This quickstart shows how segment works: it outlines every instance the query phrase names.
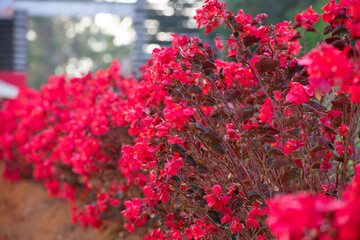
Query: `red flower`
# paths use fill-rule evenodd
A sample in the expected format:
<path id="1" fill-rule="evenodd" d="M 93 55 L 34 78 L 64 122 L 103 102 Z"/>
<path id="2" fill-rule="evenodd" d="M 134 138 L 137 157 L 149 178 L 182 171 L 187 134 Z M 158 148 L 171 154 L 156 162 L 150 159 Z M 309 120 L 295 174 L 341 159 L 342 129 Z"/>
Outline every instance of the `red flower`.
<path id="1" fill-rule="evenodd" d="M 321 9 L 325 11 L 324 12 L 321 16 L 322 17 L 324 22 L 332 23 L 333 21 L 340 12 L 343 11 L 344 3 L 346 1 L 341 1 L 340 4 L 338 4 L 334 1 L 336 0 L 331 0 L 330 3 L 328 3 Z M 336 26 L 334 23 L 333 24 Z"/>
<path id="2" fill-rule="evenodd" d="M 338 231 L 338 239 L 344 239 L 355 240 L 360 239 L 360 227 L 359 229 L 360 221 L 359 213 L 360 209 L 360 167 L 359 164 L 356 168 L 356 174 L 351 184 L 349 189 L 345 192 L 343 198 L 347 204 L 342 208 L 337 211 L 334 225 L 335 225 Z"/>
<path id="3" fill-rule="evenodd" d="M 233 233 L 238 232 L 240 232 L 242 230 L 242 226 L 240 221 L 239 221 L 238 217 L 235 217 L 232 221 L 230 228 L 230 229 Z"/>
<path id="4" fill-rule="evenodd" d="M 162 176 L 166 174 L 166 179 L 168 179 L 168 181 L 171 177 L 176 175 L 179 169 L 183 167 L 183 161 L 179 154 L 180 153 L 175 153 L 173 157 L 170 161 L 166 163 L 164 169 L 161 173 L 161 177 Z"/>
<path id="5" fill-rule="evenodd" d="M 280 91 L 275 91 L 273 92 L 275 96 L 275 100 L 279 102 L 281 101 L 282 95 Z"/>
<path id="6" fill-rule="evenodd" d="M 350 90 L 351 96 L 351 101 L 355 103 L 360 103 L 360 86 L 358 84 L 354 84 L 351 88 Z"/>
<path id="7" fill-rule="evenodd" d="M 205 33 L 209 33 L 213 31 L 213 28 L 218 27 L 219 25 L 220 20 L 224 17 L 224 12 L 226 4 L 222 2 L 223 3 L 219 3 L 218 0 L 206 0 L 201 9 L 197 9 L 196 11 L 196 15 L 194 17 L 196 20 L 198 24 L 198 28 L 200 28 L 202 24 L 203 25 L 204 25 L 206 29 Z"/>
<path id="8" fill-rule="evenodd" d="M 282 195 L 284 196 L 277 195 L 275 198 L 268 201 L 269 210 L 268 215 L 267 222 L 277 239 L 283 240 L 290 239 L 303 239 L 306 233 L 311 230 L 320 234 L 320 230 L 322 225 L 330 213 L 342 206 L 336 201 L 331 202 L 329 198 L 322 196 L 312 196 L 311 194 L 303 193 L 296 195 Z M 322 239 L 328 239 L 327 237 Z"/>
<path id="9" fill-rule="evenodd" d="M 246 228 L 249 228 L 247 229 L 251 228 L 251 226 L 256 229 L 257 227 L 258 229 L 259 224 L 257 220 L 249 217 L 246 222 Z"/>
<path id="10" fill-rule="evenodd" d="M 297 82 L 293 82 L 292 84 L 291 82 L 291 88 L 287 95 L 286 96 L 286 101 L 289 102 L 293 103 L 295 105 L 299 105 L 304 103 L 308 101 L 313 94 L 313 90 L 309 87 L 311 86 L 304 86 Z"/>
<path id="11" fill-rule="evenodd" d="M 124 210 L 121 212 L 126 218 L 130 223 L 136 223 L 139 219 L 139 217 L 141 212 L 141 208 L 142 204 L 141 203 L 141 199 L 135 198 L 134 198 L 130 200 L 132 201 L 125 201 L 124 204 L 126 208 L 126 210 Z"/>
<path id="12" fill-rule="evenodd" d="M 319 14 L 315 13 L 312 8 L 312 6 L 310 6 L 307 10 L 302 12 L 301 14 L 297 14 L 295 18 L 295 21 L 299 24 L 305 28 L 306 28 L 309 26 L 311 26 L 317 22 L 319 17 Z"/>
<path id="13" fill-rule="evenodd" d="M 309 79 L 311 87 L 312 86 L 320 89 L 324 92 L 329 89 L 326 85 L 327 84 L 330 86 L 341 86 L 342 91 L 347 91 L 352 79 L 353 71 L 351 64 L 345 53 L 335 48 L 331 45 L 321 44 L 311 51 L 310 50 L 309 54 L 299 60 L 299 65 L 305 65 L 308 72 L 311 78 Z"/>
<path id="14" fill-rule="evenodd" d="M 221 211 L 224 207 L 224 206 L 228 204 L 230 200 L 230 197 L 227 195 L 221 195 L 221 190 L 222 190 L 221 186 L 217 185 L 214 185 L 212 188 L 212 193 L 211 191 L 207 192 L 210 194 L 204 196 L 204 199 L 206 199 L 210 208 L 214 206 L 219 211 Z"/>
<path id="15" fill-rule="evenodd" d="M 340 127 L 337 131 L 337 133 L 341 136 L 346 136 L 347 132 L 348 134 L 349 128 L 346 124 L 342 123 Z"/>
<path id="16" fill-rule="evenodd" d="M 287 155 L 291 153 L 293 151 L 299 148 L 300 147 L 304 146 L 304 143 L 302 141 L 293 139 L 289 139 L 291 140 L 288 140 L 286 144 L 282 147 L 283 152 Z"/>
<path id="17" fill-rule="evenodd" d="M 190 116 L 195 112 L 195 109 L 190 107 L 186 108 L 184 108 L 184 107 L 174 103 L 174 102 L 171 98 L 167 98 L 165 101 L 166 108 L 163 110 L 165 120 L 169 121 L 167 122 L 175 123 L 178 129 L 182 129 L 183 124 L 188 121 Z"/>
<path id="18" fill-rule="evenodd" d="M 255 202 L 253 205 L 254 208 L 251 211 L 249 215 L 250 218 L 254 218 L 255 219 L 261 216 L 263 213 L 261 209 L 259 209 L 259 203 Z"/>
<path id="19" fill-rule="evenodd" d="M 235 141 L 239 139 L 240 137 L 239 133 L 238 132 L 235 128 L 235 126 L 231 123 L 230 123 L 226 125 L 227 131 L 228 137 L 229 135 L 230 140 Z"/>
<path id="20" fill-rule="evenodd" d="M 221 51 L 223 48 L 222 42 L 221 41 L 221 37 L 217 36 L 215 39 L 216 47 Z"/>
<path id="21" fill-rule="evenodd" d="M 261 122 L 266 123 L 264 122 L 269 122 L 271 125 L 271 123 L 273 119 L 273 114 L 274 108 L 271 99 L 269 98 L 270 99 L 266 99 L 264 104 L 262 106 L 261 104 L 260 114 L 258 116 Z"/>

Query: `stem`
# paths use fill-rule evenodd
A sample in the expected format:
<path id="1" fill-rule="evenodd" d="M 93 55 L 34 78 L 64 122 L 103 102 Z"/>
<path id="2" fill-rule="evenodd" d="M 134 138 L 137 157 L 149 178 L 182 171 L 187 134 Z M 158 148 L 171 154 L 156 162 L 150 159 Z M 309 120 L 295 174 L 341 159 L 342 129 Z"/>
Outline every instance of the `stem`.
<path id="1" fill-rule="evenodd" d="M 304 44 L 304 55 L 308 54 L 307 53 L 307 43 L 305 37 L 305 31 L 303 27 L 302 30 L 302 34 L 303 32 L 302 37 Z"/>
<path id="2" fill-rule="evenodd" d="M 342 164 L 341 175 L 339 185 L 339 192 L 341 197 L 343 190 L 344 192 L 344 187 L 348 170 L 348 163 L 351 157 L 348 152 L 349 152 L 348 145 L 352 144 L 353 150 L 353 162 L 357 161 L 355 144 L 354 143 L 355 135 L 357 128 L 357 124 L 356 124 L 359 117 L 360 111 L 357 111 L 356 106 L 352 105 L 351 104 L 351 108 L 352 114 L 353 112 L 355 116 L 352 117 L 351 122 L 350 128 L 351 130 L 351 134 L 346 140 L 348 141 L 344 141 L 346 145 L 344 147 L 344 155 L 344 160 Z"/>
<path id="3" fill-rule="evenodd" d="M 308 134 L 307 135 L 307 130 L 305 126 L 304 125 L 303 113 L 300 107 L 298 105 L 298 109 L 300 114 L 301 121 L 300 125 L 304 134 L 303 141 L 304 144 L 306 149 L 307 154 L 306 155 L 306 161 L 308 165 L 309 169 L 310 177 L 309 175 L 308 182 L 312 193 L 315 194 L 314 188 L 313 185 L 313 172 L 311 168 L 311 164 L 309 154 L 310 154 L 310 150 L 308 146 L 307 145 L 307 140 L 306 138 Z"/>
<path id="4" fill-rule="evenodd" d="M 256 72 L 255 68 L 252 66 L 249 60 L 247 60 L 247 63 L 248 65 L 251 69 L 261 88 L 261 89 L 267 98 L 271 99 L 269 95 L 265 89 L 261 79 Z M 279 118 L 277 113 L 275 112 L 274 114 L 275 118 L 277 121 L 281 129 L 282 133 L 285 133 L 285 130 Z M 271 104 L 272 104 L 274 108 L 278 108 L 277 107 L 271 100 Z"/>
<path id="5" fill-rule="evenodd" d="M 235 120 L 234 115 L 230 109 L 227 102 L 226 101 L 223 95 L 216 86 L 213 81 L 210 80 L 210 82 L 214 89 L 216 89 L 217 93 L 220 97 L 222 101 L 226 107 L 229 114 L 233 122 L 238 129 L 239 132 L 242 133 L 242 131 L 239 125 L 237 124 L 239 123 Z"/>
<path id="6" fill-rule="evenodd" d="M 327 178 L 328 183 L 330 192 L 330 196 L 332 199 L 333 193 L 333 187 L 331 186 L 331 182 L 329 177 L 326 171 L 325 174 Z"/>

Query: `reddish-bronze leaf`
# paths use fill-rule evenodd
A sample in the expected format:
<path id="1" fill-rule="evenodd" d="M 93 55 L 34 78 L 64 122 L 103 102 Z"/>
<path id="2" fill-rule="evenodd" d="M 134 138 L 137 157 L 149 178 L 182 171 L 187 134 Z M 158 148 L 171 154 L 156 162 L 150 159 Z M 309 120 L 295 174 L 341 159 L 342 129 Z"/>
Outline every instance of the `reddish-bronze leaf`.
<path id="1" fill-rule="evenodd" d="M 266 72 L 275 70 L 280 64 L 280 61 L 275 59 L 266 58 L 262 58 L 257 62 L 255 63 L 255 67 L 260 74 L 261 72 L 261 74 Z"/>

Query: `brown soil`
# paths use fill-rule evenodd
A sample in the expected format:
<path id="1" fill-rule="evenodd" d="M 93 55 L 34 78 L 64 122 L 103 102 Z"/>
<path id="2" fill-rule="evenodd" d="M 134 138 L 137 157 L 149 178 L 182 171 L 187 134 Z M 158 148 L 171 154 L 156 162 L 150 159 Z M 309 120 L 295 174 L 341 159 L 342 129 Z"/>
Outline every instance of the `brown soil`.
<path id="1" fill-rule="evenodd" d="M 134 240 L 138 238 L 125 232 L 119 224 L 112 224 L 104 226 L 99 230 L 91 228 L 87 229 L 72 224 L 70 206 L 67 201 L 56 198 L 49 198 L 46 190 L 41 184 L 30 180 L 12 181 L 3 180 L 0 175 L 0 240 L 123 240 Z"/>

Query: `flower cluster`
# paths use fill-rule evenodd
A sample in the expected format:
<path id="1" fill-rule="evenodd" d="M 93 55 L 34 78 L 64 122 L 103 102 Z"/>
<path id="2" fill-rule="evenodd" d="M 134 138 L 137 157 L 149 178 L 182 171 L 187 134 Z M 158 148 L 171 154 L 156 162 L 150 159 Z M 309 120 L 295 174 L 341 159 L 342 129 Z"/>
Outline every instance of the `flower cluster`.
<path id="1" fill-rule="evenodd" d="M 358 227 L 360 224 L 360 219 L 357 214 L 360 209 L 360 201 L 359 196 L 360 190 L 359 186 L 360 176 L 360 168 L 357 166 L 357 174 L 349 188 L 344 194 L 342 201 L 336 200 L 320 195 L 316 196 L 306 193 L 301 193 L 294 195 L 279 196 L 267 202 L 269 207 L 268 212 L 269 216 L 267 221 L 272 231 L 275 232 L 277 239 L 301 239 L 305 238 L 332 239 L 345 239 L 354 240 L 360 238 L 360 231 Z M 336 187 L 333 184 L 331 188 Z M 327 186 L 329 191 L 331 189 Z"/>

